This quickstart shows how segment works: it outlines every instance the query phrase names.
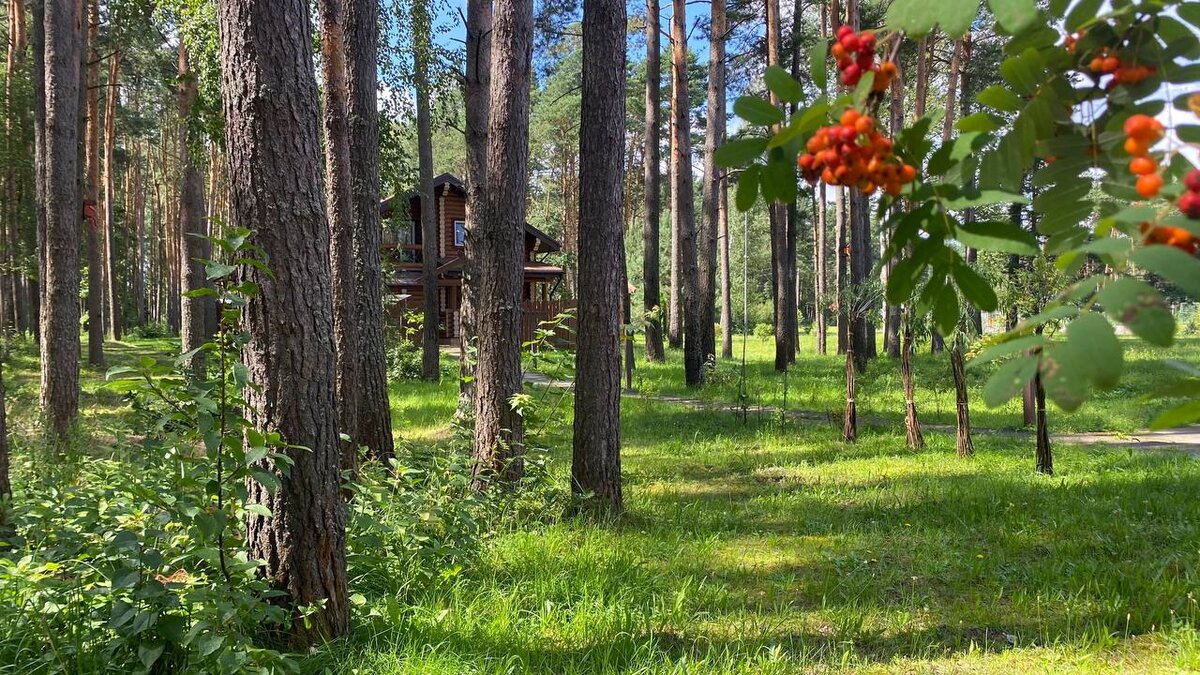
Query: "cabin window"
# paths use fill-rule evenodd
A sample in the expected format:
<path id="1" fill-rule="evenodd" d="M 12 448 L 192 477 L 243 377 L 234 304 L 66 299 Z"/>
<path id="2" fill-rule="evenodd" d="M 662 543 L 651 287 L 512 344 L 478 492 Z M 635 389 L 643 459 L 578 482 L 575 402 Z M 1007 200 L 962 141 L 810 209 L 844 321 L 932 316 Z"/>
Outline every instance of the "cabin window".
<path id="1" fill-rule="evenodd" d="M 454 220 L 454 245 L 457 247 L 462 247 L 465 245 L 466 225 L 464 220 Z"/>

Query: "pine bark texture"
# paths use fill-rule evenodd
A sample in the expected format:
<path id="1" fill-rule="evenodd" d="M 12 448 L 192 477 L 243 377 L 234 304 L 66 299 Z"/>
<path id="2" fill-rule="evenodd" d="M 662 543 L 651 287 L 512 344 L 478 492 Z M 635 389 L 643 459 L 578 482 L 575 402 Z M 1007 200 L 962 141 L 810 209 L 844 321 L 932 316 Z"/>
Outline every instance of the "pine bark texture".
<path id="1" fill-rule="evenodd" d="M 85 162 L 84 185 L 85 220 L 87 228 L 87 269 L 88 363 L 92 366 L 102 367 L 104 363 L 104 340 L 105 336 L 104 315 L 104 267 L 100 195 L 100 142 L 101 126 L 99 98 L 100 80 L 100 56 L 97 51 L 99 31 L 99 0 L 89 0 L 88 11 L 88 23 L 85 106 Z"/>
<path id="2" fill-rule="evenodd" d="M 195 155 L 198 139 L 189 120 L 198 90 L 197 79 L 190 67 L 190 58 L 186 45 L 180 44 L 178 58 L 178 83 L 177 88 L 178 108 L 181 124 L 179 155 L 180 169 L 179 241 L 183 275 L 182 285 L 184 293 L 205 287 L 207 283 L 203 260 L 209 255 L 202 237 L 207 234 L 204 191 L 204 178 Z M 181 349 L 184 354 L 197 349 L 208 340 L 208 305 L 214 303 L 211 297 L 185 297 L 181 298 Z M 198 377 L 202 377 L 205 370 L 205 354 L 199 351 L 190 359 L 190 370 Z"/>
<path id="3" fill-rule="evenodd" d="M 919 450 L 925 448 L 925 442 L 915 403 L 915 391 L 912 368 L 913 342 L 913 332 L 911 324 L 911 320 L 906 307 L 902 321 L 903 328 L 901 338 L 900 371 L 905 398 L 905 416 L 906 444 L 911 448 Z"/>
<path id="4" fill-rule="evenodd" d="M 964 352 L 964 338 L 959 334 L 954 341 L 950 355 L 953 379 L 955 387 L 956 415 L 956 446 L 957 454 L 961 457 L 973 456 L 974 450 L 971 429 L 969 403 Z"/>
<path id="5" fill-rule="evenodd" d="M 307 449 L 287 451 L 294 464 L 273 493 L 254 480 L 248 481 L 249 502 L 267 506 L 272 516 L 249 514 L 245 529 L 250 556 L 266 561 L 263 572 L 271 585 L 287 594 L 279 602 L 292 609 L 324 602 L 323 607 L 293 623 L 289 640 L 293 647 L 304 647 L 348 632 L 344 511 L 340 489 L 341 456 L 336 421 L 336 381 L 328 223 L 324 209 L 320 151 L 318 94 L 314 75 L 308 4 L 302 0 L 220 0 L 217 9 L 220 37 L 221 80 L 234 225 L 251 229 L 273 272 L 273 277 L 247 265 L 240 273 L 262 290 L 245 308 L 244 318 L 250 337 L 244 353 L 250 380 L 259 386 L 247 394 L 249 418 L 257 428 L 279 432 L 285 441 Z M 268 459 L 264 468 L 278 471 Z"/>
<path id="6" fill-rule="evenodd" d="M 679 266 L 684 345 L 684 367 L 686 384 L 690 387 L 703 385 L 704 346 L 701 326 L 699 270 L 691 160 L 687 68 L 686 0 L 673 0 L 673 13 L 671 29 L 674 131 L 674 184 L 672 209 L 677 218 Z"/>
<path id="7" fill-rule="evenodd" d="M 119 71 L 122 60 L 122 52 L 118 47 L 109 56 L 107 87 L 103 131 L 103 214 L 103 229 L 104 275 L 106 282 L 104 292 L 105 303 L 104 312 L 108 334 L 115 340 L 122 340 L 124 320 L 117 273 L 116 254 L 114 250 L 115 230 L 115 203 L 116 199 L 114 153 L 116 130 L 117 106 L 119 95 Z"/>
<path id="8" fill-rule="evenodd" d="M 321 38 L 323 89 L 322 121 L 325 139 L 326 203 L 329 231 L 329 256 L 332 288 L 333 336 L 336 358 L 337 419 L 339 432 L 350 440 L 341 441 L 342 470 L 353 472 L 357 470 L 358 413 L 359 371 L 360 367 L 354 248 L 353 182 L 349 130 L 349 92 L 347 83 L 346 0 L 320 0 L 318 7 Z"/>
<path id="9" fill-rule="evenodd" d="M 645 133 L 644 168 L 645 217 L 643 225 L 643 303 L 645 314 L 645 357 L 648 362 L 662 362 L 665 358 L 662 319 L 664 315 L 661 296 L 660 267 L 661 175 L 661 111 L 661 79 L 660 10 L 659 0 L 647 0 L 646 7 L 647 22 L 646 27 L 647 52 L 646 58 Z"/>
<path id="10" fill-rule="evenodd" d="M 479 287 L 477 296 L 478 348 L 474 453 L 476 477 L 496 476 L 510 482 L 523 475 L 524 422 L 509 400 L 522 391 L 520 325 L 523 246 L 529 162 L 528 133 L 529 125 L 533 10 L 531 0 L 501 0 L 495 4 L 493 26 L 492 85 L 490 94 L 485 212 L 476 227 Z"/>
<path id="11" fill-rule="evenodd" d="M 47 0 L 44 4 L 44 83 L 42 91 L 45 115 L 40 152 L 43 187 L 44 225 L 40 247 L 42 292 L 40 300 L 41 406 L 53 433 L 60 437 L 67 433 L 77 416 L 79 394 L 80 312 L 78 300 L 80 288 L 79 255 L 81 211 L 80 118 L 83 92 L 82 67 L 84 14 L 81 0 Z"/>
<path id="12" fill-rule="evenodd" d="M 463 281 L 460 311 L 460 352 L 459 413 L 471 417 L 474 410 L 474 393 L 475 355 L 472 350 L 476 337 L 476 285 L 477 281 L 474 224 L 483 211 L 486 176 L 490 80 L 490 66 L 492 19 L 492 6 L 490 0 L 467 0 L 467 33 L 464 99 L 466 122 L 467 198 L 466 204 L 467 222 L 463 251 Z"/>
<path id="13" fill-rule="evenodd" d="M 422 379 L 437 382 L 440 378 L 440 354 L 439 350 L 440 320 L 438 277 L 437 273 L 439 246 L 438 222 L 436 216 L 437 197 L 434 193 L 433 143 L 432 139 L 430 65 L 430 34 L 432 27 L 429 18 L 429 9 L 423 0 L 417 0 L 412 5 L 413 27 L 413 49 L 416 101 L 419 188 L 421 204 L 420 213 L 420 226 L 422 234 L 422 284 L 423 290 Z"/>
<path id="14" fill-rule="evenodd" d="M 394 455 L 391 413 L 387 383 L 387 367 L 384 328 L 382 249 L 382 231 L 379 212 L 380 190 L 379 117 L 377 99 L 378 77 L 378 0 L 343 0 L 346 14 L 344 25 L 347 48 L 348 115 L 353 222 L 352 248 L 355 264 L 359 372 L 358 427 L 357 441 L 374 458 L 386 462 Z"/>
<path id="15" fill-rule="evenodd" d="M 772 296 L 774 309 L 775 371 L 783 372 L 794 361 L 795 353 L 794 337 L 796 333 L 795 289 L 789 264 L 789 225 L 788 210 L 782 202 L 768 204 L 773 291 Z M 766 0 L 766 63 L 768 67 L 780 65 L 781 31 L 780 7 L 779 0 Z M 772 91 L 769 98 L 774 105 L 779 105 L 779 98 Z"/>
<path id="16" fill-rule="evenodd" d="M 583 7 L 582 98 L 590 103 L 582 107 L 580 129 L 579 278 L 573 449 L 571 481 L 574 494 L 593 494 L 598 510 L 618 514 L 623 506 L 620 467 L 620 333 L 622 305 L 626 294 L 623 259 L 623 201 L 625 114 L 626 12 L 624 0 L 586 0 Z"/>
<path id="17" fill-rule="evenodd" d="M 702 217 L 698 237 L 698 266 L 699 320 L 702 348 L 702 358 L 707 361 L 716 355 L 716 335 L 717 251 L 721 214 L 721 188 L 724 174 L 715 159 L 715 152 L 725 141 L 725 43 L 726 23 L 725 0 L 713 0 L 711 4 L 710 41 L 708 68 L 706 127 L 704 150 L 704 181 L 702 189 Z"/>

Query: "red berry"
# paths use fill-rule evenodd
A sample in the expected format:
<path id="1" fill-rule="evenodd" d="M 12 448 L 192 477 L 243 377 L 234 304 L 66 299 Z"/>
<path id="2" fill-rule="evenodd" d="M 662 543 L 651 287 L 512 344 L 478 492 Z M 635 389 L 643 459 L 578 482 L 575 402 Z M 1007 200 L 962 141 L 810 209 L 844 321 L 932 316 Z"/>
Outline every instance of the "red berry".
<path id="1" fill-rule="evenodd" d="M 860 35 L 860 41 L 861 45 L 864 50 L 874 50 L 876 43 L 876 38 L 874 34 L 870 32 L 865 32 Z"/>
<path id="2" fill-rule="evenodd" d="M 1192 169 L 1187 175 L 1184 182 L 1187 189 L 1193 193 L 1200 193 L 1200 169 Z"/>
<path id="3" fill-rule="evenodd" d="M 847 50 L 855 53 L 861 49 L 861 42 L 858 36 L 852 33 L 841 37 L 840 41 Z"/>
<path id="4" fill-rule="evenodd" d="M 1179 199 L 1177 203 L 1180 211 L 1190 219 L 1200 219 L 1200 193 L 1194 192 L 1185 192 Z"/>
<path id="5" fill-rule="evenodd" d="M 853 33 L 853 29 L 847 25 L 842 25 L 836 30 L 836 35 L 839 39 L 846 35 Z"/>

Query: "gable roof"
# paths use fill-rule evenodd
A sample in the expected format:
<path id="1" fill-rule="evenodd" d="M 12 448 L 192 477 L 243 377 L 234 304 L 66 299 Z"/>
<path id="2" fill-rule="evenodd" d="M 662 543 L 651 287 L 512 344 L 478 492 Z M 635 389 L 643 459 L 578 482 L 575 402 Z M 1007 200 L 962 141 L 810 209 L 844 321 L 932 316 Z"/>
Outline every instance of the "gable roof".
<path id="1" fill-rule="evenodd" d="M 548 252 L 558 252 L 563 248 L 561 243 L 543 231 L 526 222 L 525 227 L 525 235 L 534 238 L 536 242 L 534 251 L 539 253 Z M 407 192 L 402 195 L 393 195 L 380 201 L 380 213 L 383 218 L 391 217 L 398 201 L 409 202 L 414 199 L 420 199 L 420 193 L 415 189 Z M 465 197 L 466 193 L 465 185 L 461 179 L 451 173 L 443 173 L 433 178 L 433 186 L 435 193 L 446 186 Z"/>

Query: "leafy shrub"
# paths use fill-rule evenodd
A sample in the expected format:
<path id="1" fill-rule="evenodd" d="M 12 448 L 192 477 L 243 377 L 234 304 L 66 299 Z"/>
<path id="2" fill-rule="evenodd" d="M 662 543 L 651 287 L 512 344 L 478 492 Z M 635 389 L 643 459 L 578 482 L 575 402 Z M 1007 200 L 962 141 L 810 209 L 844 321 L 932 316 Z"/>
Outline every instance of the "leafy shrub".
<path id="1" fill-rule="evenodd" d="M 144 339 L 155 339 L 171 337 L 172 333 L 165 322 L 158 321 L 156 322 L 149 322 L 128 328 L 126 333 L 129 337 Z"/>
<path id="2" fill-rule="evenodd" d="M 752 333 L 754 337 L 762 341 L 767 341 L 774 338 L 774 328 L 772 324 L 768 323 L 759 323 L 755 325 Z"/>

